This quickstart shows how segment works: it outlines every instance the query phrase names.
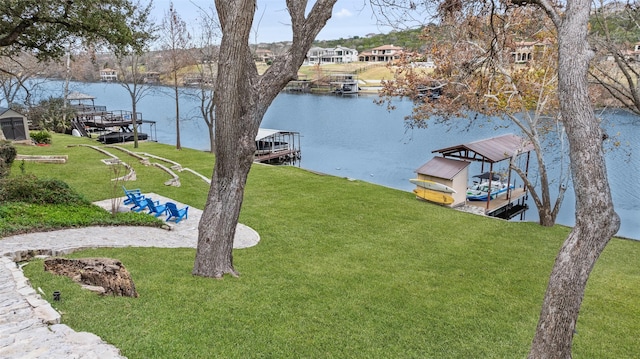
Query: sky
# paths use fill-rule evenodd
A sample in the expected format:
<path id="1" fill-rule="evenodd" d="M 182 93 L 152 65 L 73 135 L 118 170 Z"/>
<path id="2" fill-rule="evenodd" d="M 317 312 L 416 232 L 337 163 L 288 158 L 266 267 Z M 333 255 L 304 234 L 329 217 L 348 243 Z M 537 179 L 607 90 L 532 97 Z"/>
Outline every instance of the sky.
<path id="1" fill-rule="evenodd" d="M 391 31 L 390 27 L 378 26 L 372 9 L 367 0 L 338 0 L 334 8 L 332 17 L 318 36 L 316 40 L 336 40 L 342 38 L 348 39 L 356 36 L 363 37 L 370 33 L 387 33 Z M 284 0 L 258 0 L 258 8 L 254 22 L 254 31 L 251 35 L 250 43 L 291 41 L 290 21 Z M 214 0 L 153 0 L 154 5 L 153 16 L 159 24 L 162 20 L 172 1 L 177 12 L 188 26 L 196 24 L 200 7 L 206 10 L 213 6 Z M 259 18 L 259 26 L 256 33 L 255 29 L 258 22 Z M 308 2 L 312 4 L 313 0 Z"/>

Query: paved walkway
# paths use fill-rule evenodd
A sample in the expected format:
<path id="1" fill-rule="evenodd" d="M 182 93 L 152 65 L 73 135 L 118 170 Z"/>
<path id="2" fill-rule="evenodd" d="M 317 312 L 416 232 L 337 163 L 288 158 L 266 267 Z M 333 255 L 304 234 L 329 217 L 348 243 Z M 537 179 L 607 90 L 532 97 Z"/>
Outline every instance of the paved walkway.
<path id="1" fill-rule="evenodd" d="M 188 218 L 177 224 L 170 222 L 171 230 L 145 227 L 89 227 L 12 236 L 0 239 L 0 358 L 101 358 L 123 358 L 116 347 L 104 342 L 96 335 L 85 332 L 76 332 L 64 324 L 60 324 L 60 315 L 39 295 L 44 293 L 40 293 L 30 286 L 17 262 L 34 255 L 62 255 L 80 249 L 102 247 L 152 247 L 175 248 L 184 247 L 195 248 L 197 241 L 197 227 L 203 211 L 189 207 Z M 239 223 L 234 241 L 234 249 L 245 248 L 256 245 L 260 239 L 258 232 Z M 96 203 L 104 208 L 110 210 L 111 200 Z M 165 201 L 170 200 L 155 194 L 146 194 L 155 200 Z M 127 210 L 125 206 L 120 210 Z"/>

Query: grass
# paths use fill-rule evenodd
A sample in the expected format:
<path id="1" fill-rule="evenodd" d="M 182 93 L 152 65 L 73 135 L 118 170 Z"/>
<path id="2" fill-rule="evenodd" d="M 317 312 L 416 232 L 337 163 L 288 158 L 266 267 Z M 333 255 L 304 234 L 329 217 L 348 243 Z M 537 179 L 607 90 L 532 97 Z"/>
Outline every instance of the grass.
<path id="1" fill-rule="evenodd" d="M 191 276 L 194 249 L 124 248 L 91 250 L 74 253 L 73 257 L 104 256 L 120 259 L 132 274 L 140 298 L 102 297 L 82 291 L 67 278 L 46 274 L 38 260 L 26 266 L 24 271 L 35 287 L 40 287 L 47 293 L 60 289 L 64 300 L 53 304 L 63 313 L 63 322 L 77 330 L 93 332 L 117 346 L 128 358 L 204 358 L 217 357 L 240 358 L 284 357 L 331 358 L 525 358 L 535 329 L 551 266 L 568 229 L 561 226 L 544 228 L 532 223 L 514 223 L 479 217 L 416 201 L 410 193 L 336 177 L 319 175 L 291 167 L 252 166 L 240 220 L 259 232 L 262 240 L 256 247 L 234 251 L 234 263 L 242 277 L 213 280 Z M 585 297 L 574 345 L 574 358 L 627 358 L 639 355 L 636 333 L 640 330 L 640 270 L 636 264 L 640 254 L 639 242 L 613 239 L 595 267 Z M 69 153 L 67 170 L 49 168 L 55 165 L 27 164 L 27 173 L 58 175 L 91 200 L 106 199 L 108 193 L 97 188 L 105 176 L 97 152 L 84 148 L 64 147 L 68 142 L 88 140 L 54 136 L 51 148 L 18 147 L 19 153 L 48 151 L 55 154 Z M 180 175 L 184 189 L 163 186 L 164 177 L 157 167 L 145 167 L 129 159 L 138 172 L 137 186 L 202 209 L 207 193 L 207 184 L 183 171 Z M 141 149 L 210 175 L 213 164 L 211 154 L 142 142 Z M 71 176 L 78 169 L 88 172 L 86 176 Z"/>

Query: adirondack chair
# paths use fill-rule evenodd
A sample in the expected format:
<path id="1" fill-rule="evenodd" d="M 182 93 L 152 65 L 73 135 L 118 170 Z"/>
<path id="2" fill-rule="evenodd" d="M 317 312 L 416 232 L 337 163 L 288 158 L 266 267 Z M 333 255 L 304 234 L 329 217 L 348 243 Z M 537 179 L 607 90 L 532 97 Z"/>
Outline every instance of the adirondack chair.
<path id="1" fill-rule="evenodd" d="M 166 204 L 167 210 L 167 217 L 166 221 L 168 221 L 174 218 L 175 222 L 178 223 L 184 218 L 187 219 L 188 217 L 188 209 L 189 207 L 187 206 L 181 209 L 178 209 L 176 204 L 171 202 L 167 202 Z"/>
<path id="2" fill-rule="evenodd" d="M 162 204 L 161 205 L 159 201 L 153 201 L 152 198 L 148 197 L 146 199 L 147 202 L 147 206 L 149 210 L 148 214 L 154 214 L 156 218 L 157 217 L 167 212 L 167 204 Z"/>
<path id="3" fill-rule="evenodd" d="M 129 209 L 136 212 L 140 212 L 145 209 L 149 209 L 149 201 L 142 196 L 140 197 L 139 197 L 134 194 L 130 193 L 126 195 L 128 199 L 129 199 L 131 204 L 135 205 Z"/>
<path id="4" fill-rule="evenodd" d="M 123 203 L 126 205 L 128 205 L 133 204 L 132 200 L 129 198 L 129 194 L 131 194 L 139 198 L 144 198 L 144 196 L 142 194 L 140 189 L 135 189 L 129 190 L 124 187 L 126 186 L 122 186 L 124 193 L 126 197 Z"/>

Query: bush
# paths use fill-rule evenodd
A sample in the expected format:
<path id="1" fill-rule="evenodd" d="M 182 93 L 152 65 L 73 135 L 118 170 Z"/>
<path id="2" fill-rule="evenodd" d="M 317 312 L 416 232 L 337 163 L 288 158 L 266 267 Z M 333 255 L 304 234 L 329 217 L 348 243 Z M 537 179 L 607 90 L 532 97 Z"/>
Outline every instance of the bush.
<path id="1" fill-rule="evenodd" d="M 37 144 L 51 144 L 51 135 L 48 131 L 44 130 L 39 131 L 35 132 L 30 132 L 30 136 L 33 141 Z"/>
<path id="2" fill-rule="evenodd" d="M 62 181 L 53 179 L 39 179 L 32 175 L 22 175 L 24 176 L 0 179 L 0 202 L 21 202 L 37 204 L 88 204 L 91 203 L 68 186 L 68 184 Z"/>
<path id="3" fill-rule="evenodd" d="M 11 166 L 14 160 L 17 155 L 17 152 L 14 146 L 9 142 L 2 141 L 0 144 L 0 179 L 8 176 L 10 172 Z"/>

